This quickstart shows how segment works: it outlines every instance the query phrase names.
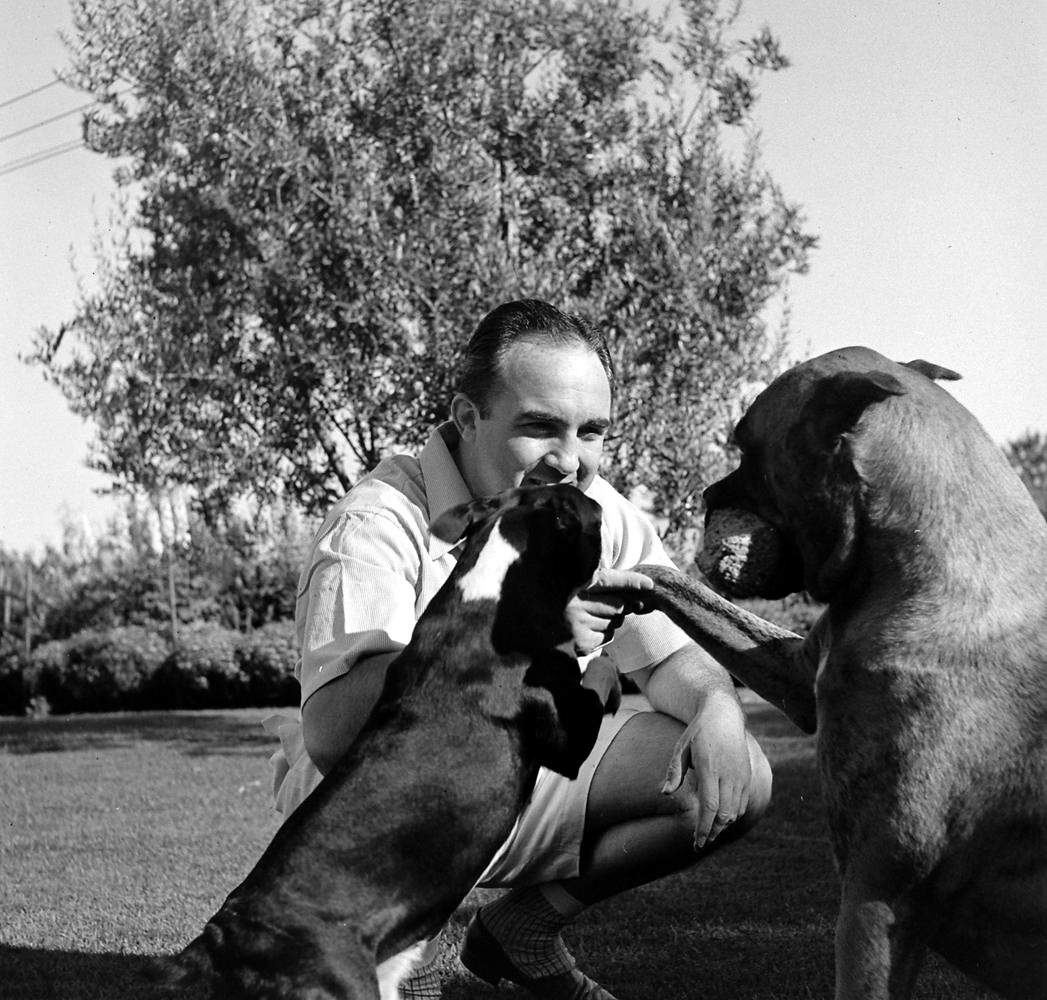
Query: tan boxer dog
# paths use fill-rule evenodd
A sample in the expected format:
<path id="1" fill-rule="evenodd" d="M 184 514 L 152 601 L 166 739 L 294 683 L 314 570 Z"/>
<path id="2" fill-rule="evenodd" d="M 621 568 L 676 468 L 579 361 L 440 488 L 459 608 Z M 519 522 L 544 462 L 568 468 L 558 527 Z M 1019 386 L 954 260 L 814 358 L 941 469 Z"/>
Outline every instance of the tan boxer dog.
<path id="1" fill-rule="evenodd" d="M 931 380 L 959 376 L 924 361 L 896 364 L 870 350 L 855 347 L 832 352 L 788 370 L 759 396 L 735 429 L 741 467 L 705 491 L 709 519 L 727 507 L 755 512 L 777 529 L 781 542 L 779 564 L 762 586 L 766 598 L 804 589 L 829 608 L 804 645 L 779 630 L 755 640 L 729 616 L 711 629 L 708 593 L 688 579 L 647 566 L 665 610 L 715 653 L 725 648 L 753 675 L 769 662 L 772 694 L 801 708 L 793 715 L 803 722 L 806 678 L 816 669 L 817 753 L 842 893 L 836 937 L 837 1000 L 908 999 L 928 945 L 985 986 L 1008 998 L 1047 998 L 1047 525 L 1023 485 L 973 416 Z"/>
<path id="2" fill-rule="evenodd" d="M 314 791 L 287 819 L 251 872 L 185 950 L 150 971 L 175 986 L 203 980 L 219 1000 L 393 1000 L 422 943 L 445 924 L 504 841 L 531 792 L 541 765 L 573 778 L 594 745 L 605 710 L 615 711 L 620 696 L 616 673 L 607 659 L 595 659 L 581 676 L 564 616 L 567 601 L 593 577 L 600 555 L 601 507 L 570 485 L 513 490 L 448 511 L 433 523 L 433 533 L 448 540 L 467 537 L 458 563 L 416 624 L 410 643 L 390 665 L 382 695 L 359 738 Z"/>

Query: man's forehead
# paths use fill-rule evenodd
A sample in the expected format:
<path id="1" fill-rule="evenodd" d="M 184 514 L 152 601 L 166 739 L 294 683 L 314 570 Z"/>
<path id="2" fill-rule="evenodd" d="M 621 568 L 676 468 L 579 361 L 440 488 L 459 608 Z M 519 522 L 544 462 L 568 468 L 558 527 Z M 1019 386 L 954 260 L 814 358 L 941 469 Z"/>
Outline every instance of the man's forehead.
<path id="1" fill-rule="evenodd" d="M 602 362 L 594 350 L 587 344 L 578 340 L 565 340 L 548 337 L 533 337 L 529 336 L 516 341 L 504 349 L 499 366 L 503 372 L 519 369 L 540 368 L 556 368 L 565 362 L 586 367 L 595 366 L 606 377 Z"/>
<path id="2" fill-rule="evenodd" d="M 582 416 L 587 420 L 608 420 L 611 400 L 610 384 L 599 358 L 584 345 L 548 343 L 548 350 L 536 351 L 525 342 L 514 346 L 506 358 L 491 401 L 519 413 L 555 415 L 567 413 L 574 417 Z"/>

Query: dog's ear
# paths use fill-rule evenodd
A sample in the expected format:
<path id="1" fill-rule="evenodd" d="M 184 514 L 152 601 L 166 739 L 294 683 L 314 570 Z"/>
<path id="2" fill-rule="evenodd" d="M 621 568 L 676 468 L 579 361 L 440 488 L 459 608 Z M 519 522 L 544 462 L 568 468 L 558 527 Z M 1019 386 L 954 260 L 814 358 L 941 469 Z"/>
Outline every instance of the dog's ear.
<path id="1" fill-rule="evenodd" d="M 453 544 L 465 537 L 477 526 L 485 521 L 501 504 L 499 497 L 486 497 L 457 505 L 445 511 L 430 523 L 430 532 L 444 541 Z"/>
<path id="2" fill-rule="evenodd" d="M 895 376 L 883 371 L 841 372 L 820 380 L 804 408 L 808 426 L 814 427 L 822 440 L 827 444 L 853 428 L 868 407 L 892 396 L 903 395 L 906 389 Z"/>
<path id="3" fill-rule="evenodd" d="M 919 373 L 932 380 L 959 380 L 963 377 L 955 371 L 921 359 L 915 359 L 905 363 L 905 366 Z"/>

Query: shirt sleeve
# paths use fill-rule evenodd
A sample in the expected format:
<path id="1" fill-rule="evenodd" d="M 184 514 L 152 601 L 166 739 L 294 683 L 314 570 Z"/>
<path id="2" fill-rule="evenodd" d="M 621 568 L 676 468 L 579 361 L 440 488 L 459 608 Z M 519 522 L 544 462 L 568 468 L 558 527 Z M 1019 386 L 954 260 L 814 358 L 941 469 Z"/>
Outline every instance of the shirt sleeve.
<path id="1" fill-rule="evenodd" d="M 609 568 L 630 569 L 642 562 L 673 567 L 673 563 L 663 546 L 651 521 L 638 509 L 603 480 L 598 480 L 599 488 L 590 492 L 603 509 L 603 564 Z M 643 615 L 630 615 L 603 652 L 612 660 L 620 672 L 628 673 L 656 664 L 693 641 L 662 612 L 651 612 Z"/>
<path id="2" fill-rule="evenodd" d="M 354 664 L 365 657 L 401 650 L 410 639 L 416 620 L 416 589 L 420 560 L 417 543 L 396 517 L 384 511 L 364 508 L 343 512 L 315 538 L 297 598 L 296 616 L 302 654 L 298 666 L 303 704 L 318 688 L 351 670 Z"/>

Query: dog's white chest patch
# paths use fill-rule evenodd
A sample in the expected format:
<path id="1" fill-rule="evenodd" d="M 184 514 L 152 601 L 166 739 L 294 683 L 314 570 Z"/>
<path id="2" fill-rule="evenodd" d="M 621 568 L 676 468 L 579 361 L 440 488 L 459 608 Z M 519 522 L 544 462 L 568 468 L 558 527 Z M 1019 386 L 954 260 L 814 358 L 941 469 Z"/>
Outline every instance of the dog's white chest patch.
<path id="1" fill-rule="evenodd" d="M 510 566 L 520 558 L 521 553 L 502 536 L 497 523 L 493 528 L 483 549 L 480 553 L 474 566 L 459 578 L 457 585 L 463 599 L 467 601 L 488 599 L 497 600 L 501 594 L 504 578 Z"/>

